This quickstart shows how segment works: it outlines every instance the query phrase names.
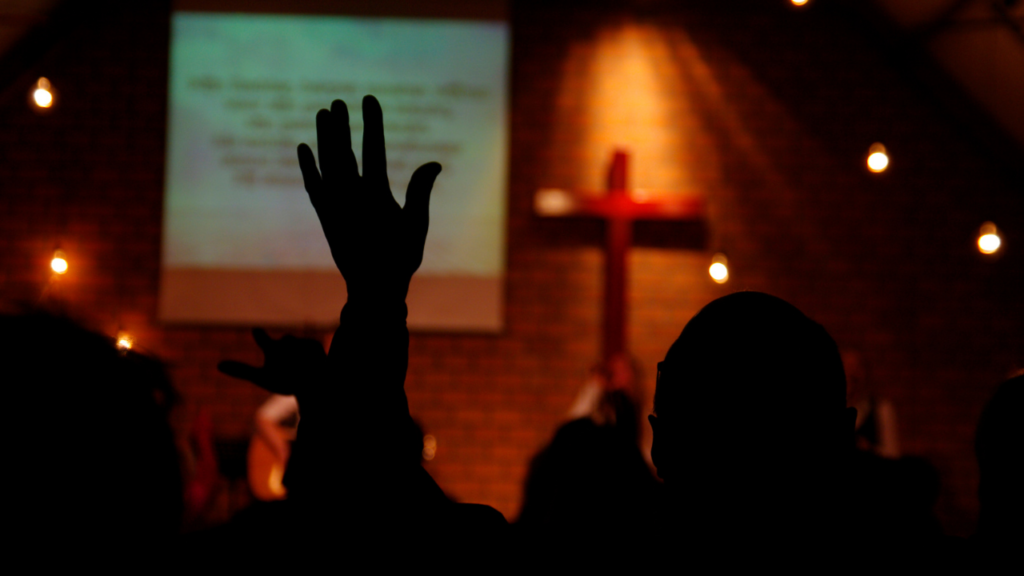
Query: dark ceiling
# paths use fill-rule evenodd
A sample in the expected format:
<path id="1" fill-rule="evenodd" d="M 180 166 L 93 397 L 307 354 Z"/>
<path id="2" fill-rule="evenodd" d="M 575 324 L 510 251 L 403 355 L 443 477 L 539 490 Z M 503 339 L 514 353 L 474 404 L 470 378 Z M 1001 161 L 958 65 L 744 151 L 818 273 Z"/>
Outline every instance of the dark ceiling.
<path id="1" fill-rule="evenodd" d="M 921 49 L 983 109 L 1007 135 L 1024 149 L 1024 0 L 872 0 L 879 12 L 911 42 Z M 44 26 L 59 4 L 60 0 L 4 0 L 0 7 L 0 61 L 34 29 Z M 814 3 L 831 0 L 811 0 L 808 9 L 814 9 Z"/>

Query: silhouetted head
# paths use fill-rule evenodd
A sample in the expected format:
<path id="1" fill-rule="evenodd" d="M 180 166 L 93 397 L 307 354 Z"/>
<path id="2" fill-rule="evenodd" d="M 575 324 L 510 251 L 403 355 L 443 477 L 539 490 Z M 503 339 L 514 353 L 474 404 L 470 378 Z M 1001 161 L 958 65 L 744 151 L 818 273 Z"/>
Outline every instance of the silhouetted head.
<path id="1" fill-rule="evenodd" d="M 720 298 L 707 305 L 688 323 L 660 365 L 655 398 L 655 415 L 650 418 L 654 433 L 652 457 L 660 475 L 671 490 L 697 491 L 709 503 L 719 498 L 743 507 L 765 498 L 794 498 L 810 485 L 820 486 L 821 461 L 832 461 L 851 442 L 855 415 L 846 410 L 846 386 L 842 362 L 836 344 L 823 327 L 783 300 L 763 293 L 741 292 Z"/>
<path id="2" fill-rule="evenodd" d="M 1024 374 L 1004 382 L 984 409 L 977 428 L 976 449 L 980 473 L 979 496 L 981 507 L 979 522 L 979 534 L 987 538 L 1005 539 L 1016 538 L 1018 543 L 1024 532 L 1024 448 Z"/>
<path id="3" fill-rule="evenodd" d="M 649 527 L 658 486 L 636 444 L 633 429 L 620 430 L 618 424 L 598 424 L 589 418 L 580 418 L 561 426 L 550 444 L 533 459 L 525 485 L 524 501 L 518 524 L 532 537 L 542 542 L 555 542 L 577 552 L 580 544 L 589 545 L 602 538 L 610 538 L 609 546 L 620 545 Z M 631 405 L 627 412 L 633 413 Z"/>
<path id="4" fill-rule="evenodd" d="M 63 318 L 40 314 L 0 317 L 0 379 L 4 384 L 4 400 L 8 408 L 2 425 L 8 444 L 6 454 L 10 473 L 4 486 L 12 502 L 5 517 L 9 525 L 17 527 L 18 538 L 13 545 L 17 549 L 40 546 L 76 559 L 70 547 L 106 554 L 116 549 L 128 554 L 171 538 L 179 528 L 182 503 L 182 489 L 176 449 L 167 414 L 174 393 L 160 363 L 135 352 L 118 352 L 112 339 L 86 330 Z"/>

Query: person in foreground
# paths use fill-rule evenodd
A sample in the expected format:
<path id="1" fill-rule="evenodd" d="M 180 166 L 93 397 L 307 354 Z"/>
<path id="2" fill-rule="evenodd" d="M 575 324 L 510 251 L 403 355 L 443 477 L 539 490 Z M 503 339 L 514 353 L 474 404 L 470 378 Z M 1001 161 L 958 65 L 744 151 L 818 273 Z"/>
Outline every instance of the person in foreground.
<path id="1" fill-rule="evenodd" d="M 784 300 L 758 292 L 740 292 L 714 300 L 691 319 L 659 365 L 653 415 L 648 417 L 654 433 L 652 460 L 665 484 L 668 500 L 665 536 L 704 544 L 703 550 L 713 553 L 743 543 L 743 554 L 788 554 L 842 541 L 842 467 L 844 456 L 852 447 L 856 410 L 846 406 L 844 370 L 836 344 L 824 329 Z"/>
<path id="2" fill-rule="evenodd" d="M 977 532 L 973 538 L 973 543 L 983 567 L 989 570 L 1018 571 L 1024 564 L 1020 551 L 1024 536 L 1024 420 L 1021 415 L 1024 410 L 1024 375 L 1018 375 L 1001 384 L 983 410 L 977 429 L 975 445 L 980 474 L 979 491 L 980 512 Z"/>
<path id="3" fill-rule="evenodd" d="M 479 558 L 521 556 L 500 513 L 486 506 L 452 504 L 416 460 L 408 458 L 411 420 L 404 388 L 409 346 L 405 300 L 411 278 L 421 263 L 428 224 L 429 195 L 440 166 L 432 162 L 418 168 L 411 179 L 404 208 L 391 195 L 386 172 L 382 112 L 375 98 L 364 98 L 363 175 L 359 175 L 351 144 L 347 107 L 340 100 L 318 113 L 319 169 L 309 146 L 299 146 L 299 159 L 306 187 L 349 293 L 328 355 L 316 341 L 285 337 L 277 341 L 256 333 L 267 360 L 262 368 L 224 361 L 221 370 L 279 394 L 296 394 L 302 419 L 285 479 L 289 497 L 272 517 L 299 555 L 328 557 L 340 547 L 364 556 L 386 553 L 389 560 L 419 560 L 418 551 L 443 545 L 446 557 L 470 562 Z M 566 558 L 588 557 L 599 563 L 613 548 L 621 548 L 618 560 L 639 557 L 651 568 L 678 568 L 703 559 L 754 566 L 774 558 L 833 568 L 859 527 L 850 525 L 850 491 L 845 470 L 852 447 L 856 410 L 846 406 L 844 369 L 835 343 L 824 329 L 786 301 L 763 293 L 741 292 L 714 300 L 691 319 L 659 365 L 654 414 L 649 419 L 654 432 L 653 459 L 668 494 L 666 503 L 637 504 L 660 508 L 653 514 L 630 515 L 650 523 L 642 527 L 624 525 L 606 535 L 616 546 L 601 539 L 586 539 L 588 550 L 563 546 Z"/>
<path id="4" fill-rule="evenodd" d="M 654 433 L 652 459 L 668 493 L 657 549 L 664 565 L 681 565 L 680 542 L 689 542 L 690 557 L 722 558 L 732 565 L 763 566 L 768 560 L 815 570 L 858 567 L 871 569 L 897 560 L 920 569 L 943 568 L 963 561 L 960 548 L 937 533 L 929 535 L 917 529 L 899 533 L 877 523 L 893 515 L 871 516 L 863 510 L 877 510 L 876 493 L 859 484 L 858 461 L 854 456 L 856 409 L 846 405 L 846 375 L 836 343 L 822 326 L 782 299 L 759 292 L 739 292 L 714 300 L 691 319 L 659 365 L 653 416 L 648 417 Z"/>
<path id="5" fill-rule="evenodd" d="M 290 337 L 274 340 L 263 334 L 257 340 L 265 354 L 265 365 L 259 368 L 232 361 L 220 363 L 221 371 L 252 382 L 272 392 L 296 395 L 302 417 L 284 481 L 290 494 L 270 523 L 281 528 L 297 552 L 326 557 L 342 549 L 367 557 L 383 550 L 412 552 L 411 557 L 399 554 L 381 558 L 388 562 L 420 561 L 421 557 L 412 551 L 444 541 L 481 553 L 508 526 L 500 512 L 485 506 L 456 504 L 449 500 L 417 460 L 408 458 L 412 422 L 404 389 L 408 361 L 407 294 L 411 277 L 421 264 L 429 219 L 428 208 L 431 189 L 442 167 L 433 161 L 418 168 L 410 179 L 404 208 L 393 199 L 387 175 L 382 113 L 378 100 L 368 95 L 362 102 L 364 126 L 362 176 L 352 150 L 348 110 L 340 99 L 316 115 L 319 167 L 310 146 L 299 145 L 298 155 L 305 186 L 322 226 L 334 260 L 346 282 L 348 297 L 328 354 L 317 341 Z"/>
<path id="6" fill-rule="evenodd" d="M 151 572 L 164 564 L 172 553 L 183 512 L 182 478 L 169 414 L 177 396 L 161 362 L 134 351 L 119 350 L 112 339 L 83 327 L 67 317 L 37 310 L 12 315 L 0 314 L 0 361 L 6 414 L 0 427 L 5 439 L 6 470 L 1 485 L 6 496 L 2 516 L 6 530 L 4 552 L 11 570 L 65 573 L 93 564 L 115 571 Z"/>

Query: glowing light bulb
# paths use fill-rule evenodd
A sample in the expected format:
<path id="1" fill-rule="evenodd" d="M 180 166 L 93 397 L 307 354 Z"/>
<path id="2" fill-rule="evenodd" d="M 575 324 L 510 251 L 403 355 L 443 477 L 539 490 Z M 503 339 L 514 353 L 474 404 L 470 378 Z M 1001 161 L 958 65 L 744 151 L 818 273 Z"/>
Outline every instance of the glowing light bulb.
<path id="1" fill-rule="evenodd" d="M 867 165 L 869 170 L 875 173 L 880 173 L 886 170 L 889 164 L 889 158 L 885 146 L 880 143 L 873 143 L 869 149 L 869 154 L 867 158 Z"/>
<path id="2" fill-rule="evenodd" d="M 122 331 L 117 334 L 116 345 L 117 349 L 123 352 L 127 352 L 127 351 L 132 349 L 134 343 L 133 338 L 126 332 Z"/>
<path id="3" fill-rule="evenodd" d="M 437 443 L 436 438 L 432 435 L 427 434 L 423 438 L 423 446 L 422 455 L 423 459 L 428 461 L 433 459 L 436 455 Z"/>
<path id="4" fill-rule="evenodd" d="M 713 280 L 719 283 L 723 283 L 727 281 L 728 277 L 728 271 L 727 266 L 721 263 L 713 263 L 709 269 L 709 273 Z"/>
<path id="5" fill-rule="evenodd" d="M 979 251 L 985 254 L 993 254 L 1000 249 L 1002 242 L 996 227 L 992 222 L 986 222 L 980 227 L 977 243 Z"/>
<path id="6" fill-rule="evenodd" d="M 565 190 L 548 188 L 538 190 L 534 199 L 534 206 L 537 213 L 542 216 L 560 216 L 571 213 L 575 206 L 575 201 L 572 195 Z"/>
<path id="7" fill-rule="evenodd" d="M 803 6 L 807 4 L 809 0 L 791 0 L 791 3 L 796 6 Z"/>
<path id="8" fill-rule="evenodd" d="M 872 172 L 879 173 L 885 170 L 888 165 L 888 158 L 886 154 L 879 152 L 877 152 L 870 155 L 867 162 L 869 168 Z"/>
<path id="9" fill-rule="evenodd" d="M 33 98 L 37 105 L 42 108 L 47 108 L 51 106 L 53 98 L 50 92 L 41 88 L 37 88 L 33 94 Z"/>
<path id="10" fill-rule="evenodd" d="M 60 250 L 55 251 L 52 259 L 50 265 L 54 273 L 58 274 L 62 274 L 66 273 L 68 269 L 68 265 L 65 254 Z"/>
<path id="11" fill-rule="evenodd" d="M 48 108 L 52 106 L 54 99 L 51 85 L 47 78 L 41 77 L 37 82 L 32 93 L 32 99 L 36 106 L 43 108 Z"/>
<path id="12" fill-rule="evenodd" d="M 718 253 L 713 257 L 712 262 L 709 268 L 709 274 L 716 283 L 722 284 L 728 281 L 729 277 L 728 262 L 724 254 Z"/>

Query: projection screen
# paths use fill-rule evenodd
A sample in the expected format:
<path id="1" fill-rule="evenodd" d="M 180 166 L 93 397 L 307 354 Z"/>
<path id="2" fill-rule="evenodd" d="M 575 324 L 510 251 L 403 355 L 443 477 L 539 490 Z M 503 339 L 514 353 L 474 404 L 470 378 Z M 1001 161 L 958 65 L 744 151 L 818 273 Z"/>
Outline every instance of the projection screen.
<path id="1" fill-rule="evenodd" d="M 495 332 L 502 328 L 507 167 L 508 27 L 504 21 L 185 12 L 175 12 L 172 17 L 166 174 L 159 318 L 170 323 L 270 325 L 327 325 L 336 323 L 346 292 L 302 183 L 295 150 L 301 141 L 316 149 L 315 113 L 338 97 L 349 104 L 357 159 L 362 139 L 360 102 L 364 94 L 376 95 L 383 106 L 390 184 L 400 204 L 413 169 L 432 159 L 444 165 L 431 197 L 430 226 L 423 264 L 413 281 L 408 299 L 410 329 Z"/>

